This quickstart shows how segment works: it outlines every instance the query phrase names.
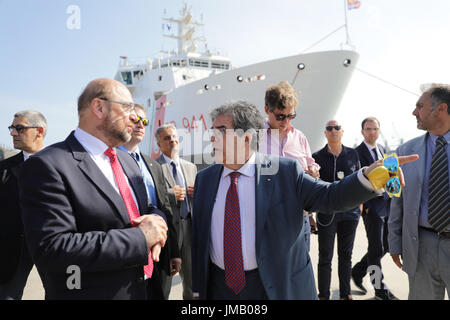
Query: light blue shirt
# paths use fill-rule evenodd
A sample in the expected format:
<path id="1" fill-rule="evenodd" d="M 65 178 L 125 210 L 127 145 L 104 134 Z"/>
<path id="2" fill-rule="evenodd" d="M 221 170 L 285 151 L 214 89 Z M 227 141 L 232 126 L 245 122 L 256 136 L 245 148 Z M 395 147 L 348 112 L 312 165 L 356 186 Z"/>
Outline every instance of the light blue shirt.
<path id="1" fill-rule="evenodd" d="M 149 200 L 153 206 L 157 207 L 157 199 L 154 181 L 147 166 L 140 153 L 138 146 L 134 152 L 130 151 L 123 146 L 121 146 L 118 148 L 130 154 L 137 162 L 140 168 L 146 188 L 147 195 Z M 135 157 L 133 157 L 133 153 L 135 154 Z"/>
<path id="2" fill-rule="evenodd" d="M 419 217 L 419 225 L 424 227 L 431 228 L 431 226 L 428 221 L 428 191 L 430 171 L 432 157 L 435 151 L 436 147 L 436 141 L 438 136 L 429 133 L 427 138 L 426 147 L 425 173 L 422 189 Z M 450 160 L 450 132 L 448 132 L 443 136 L 447 142 L 446 149 L 447 155 L 447 159 Z M 449 169 L 449 174 L 450 172 L 450 161 L 448 161 Z M 450 182 L 450 174 L 449 175 L 449 184 Z M 450 230 L 447 227 L 446 230 Z"/>

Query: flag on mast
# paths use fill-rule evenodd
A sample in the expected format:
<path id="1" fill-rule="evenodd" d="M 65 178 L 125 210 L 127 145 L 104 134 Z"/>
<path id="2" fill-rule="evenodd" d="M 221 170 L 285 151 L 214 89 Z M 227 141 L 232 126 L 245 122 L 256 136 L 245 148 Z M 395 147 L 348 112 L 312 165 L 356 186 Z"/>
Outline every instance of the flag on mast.
<path id="1" fill-rule="evenodd" d="M 359 0 L 347 0 L 347 4 L 348 10 L 357 9 L 359 8 L 361 4 Z"/>

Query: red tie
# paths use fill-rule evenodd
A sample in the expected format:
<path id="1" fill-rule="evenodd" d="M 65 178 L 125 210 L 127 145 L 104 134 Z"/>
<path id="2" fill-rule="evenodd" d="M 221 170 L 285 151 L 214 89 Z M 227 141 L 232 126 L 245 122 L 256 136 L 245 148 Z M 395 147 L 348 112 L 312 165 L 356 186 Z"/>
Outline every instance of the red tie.
<path id="1" fill-rule="evenodd" d="M 125 175 L 121 166 L 117 158 L 115 150 L 109 147 L 104 153 L 109 157 L 111 166 L 121 195 L 124 201 L 130 220 L 133 226 L 132 221 L 140 216 L 140 214 L 136 204 L 132 196 L 131 191 L 127 183 Z M 153 270 L 153 261 L 151 256 L 151 252 L 149 252 L 148 259 L 148 265 L 144 266 L 144 271 L 147 276 L 151 278 Z"/>
<path id="2" fill-rule="evenodd" d="M 224 224 L 224 255 L 225 279 L 227 286 L 231 288 L 236 295 L 244 288 L 246 284 L 243 262 L 241 238 L 240 208 L 237 187 L 240 172 L 232 172 L 230 175 L 230 186 L 227 192 L 226 198 Z"/>

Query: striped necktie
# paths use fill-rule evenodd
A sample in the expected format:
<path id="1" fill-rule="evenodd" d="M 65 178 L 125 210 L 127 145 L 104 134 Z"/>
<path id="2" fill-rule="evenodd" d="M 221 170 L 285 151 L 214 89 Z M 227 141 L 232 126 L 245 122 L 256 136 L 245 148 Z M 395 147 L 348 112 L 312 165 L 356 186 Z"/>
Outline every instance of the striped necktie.
<path id="1" fill-rule="evenodd" d="M 435 231 L 440 232 L 444 231 L 446 227 L 450 224 L 450 215 L 449 208 L 450 210 L 449 182 L 448 162 L 446 148 L 447 142 L 441 135 L 436 142 L 436 149 L 433 155 L 431 164 L 429 181 L 428 220 Z"/>

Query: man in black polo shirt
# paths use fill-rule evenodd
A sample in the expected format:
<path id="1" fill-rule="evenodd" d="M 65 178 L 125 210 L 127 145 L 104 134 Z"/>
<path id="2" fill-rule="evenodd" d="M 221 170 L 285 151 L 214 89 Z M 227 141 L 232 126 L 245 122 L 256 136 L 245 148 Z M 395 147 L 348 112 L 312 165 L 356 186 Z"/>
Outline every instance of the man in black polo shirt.
<path id="1" fill-rule="evenodd" d="M 334 214 L 322 213 L 318 212 L 316 217 L 318 228 L 319 254 L 318 271 L 318 279 L 319 299 L 327 301 L 330 297 L 331 265 L 334 247 L 334 242 L 336 234 L 338 239 L 338 256 L 339 264 L 338 269 L 340 293 L 341 300 L 352 300 L 350 285 L 351 269 L 352 265 L 351 260 L 356 230 L 361 212 L 360 208 L 356 207 L 346 212 Z M 320 176 L 322 180 L 329 182 L 338 181 L 360 169 L 360 164 L 357 152 L 353 149 L 345 146 L 341 143 L 342 136 L 344 131 L 336 120 L 330 120 L 326 126 L 325 135 L 328 141 L 327 145 L 322 149 L 313 154 L 313 157 L 320 166 Z"/>

